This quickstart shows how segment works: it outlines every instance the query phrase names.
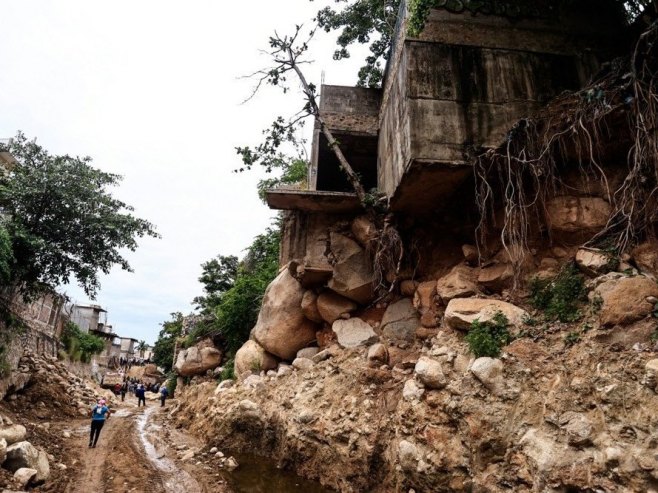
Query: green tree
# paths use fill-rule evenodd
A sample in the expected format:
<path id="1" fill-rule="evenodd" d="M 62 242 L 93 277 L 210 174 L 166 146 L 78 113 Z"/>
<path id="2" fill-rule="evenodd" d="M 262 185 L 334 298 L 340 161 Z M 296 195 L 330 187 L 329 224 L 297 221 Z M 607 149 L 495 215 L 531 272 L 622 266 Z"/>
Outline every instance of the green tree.
<path id="1" fill-rule="evenodd" d="M 228 256 L 218 255 L 218 256 L 202 264 L 202 274 L 198 280 L 203 285 L 204 295 L 195 298 L 193 302 L 203 313 L 207 313 L 220 302 L 221 296 L 234 285 L 237 276 L 238 268 L 238 257 L 230 255 Z"/>
<path id="2" fill-rule="evenodd" d="M 69 321 L 64 327 L 62 334 L 61 340 L 70 359 L 76 361 L 89 362 L 94 354 L 99 354 L 106 348 L 103 339 L 88 333 L 84 332 L 74 323 Z"/>
<path id="3" fill-rule="evenodd" d="M 256 322 L 263 295 L 268 285 L 276 276 L 278 272 L 278 264 L 280 233 L 278 228 L 268 228 L 265 233 L 257 236 L 249 247 L 245 256 L 238 266 L 234 284 L 219 297 L 215 298 L 216 304 L 207 306 L 208 311 L 211 315 L 207 321 L 198 324 L 185 341 L 188 346 L 205 336 L 221 336 L 229 354 L 233 354 L 249 337 L 250 332 Z"/>
<path id="4" fill-rule="evenodd" d="M 144 356 L 145 351 L 148 349 L 148 346 L 144 340 L 140 340 L 136 347 L 136 348 L 140 355 L 140 358 L 143 358 Z"/>
<path id="5" fill-rule="evenodd" d="M 176 341 L 182 334 L 183 316 L 180 312 L 171 313 L 171 320 L 162 323 L 162 328 L 154 345 L 153 352 L 153 362 L 167 373 L 171 371 L 173 366 L 173 360 Z"/>
<path id="6" fill-rule="evenodd" d="M 257 186 L 259 198 L 264 202 L 266 201 L 265 192 L 270 189 L 294 185 L 302 189 L 308 189 L 307 183 L 308 163 L 305 159 L 295 158 L 282 163 L 280 176 L 273 178 L 263 179 L 258 182 Z"/>
<path id="7" fill-rule="evenodd" d="M 319 27 L 328 32 L 336 30 L 340 31 L 337 41 L 339 48 L 334 53 L 334 60 L 340 60 L 350 57 L 349 46 L 355 44 L 369 44 L 370 55 L 366 57 L 365 64 L 358 72 L 358 85 L 366 87 L 380 87 L 384 72 L 383 68 L 389 56 L 400 5 L 400 0 L 335 0 L 336 4 L 344 5 L 342 9 L 328 6 L 320 10 L 315 18 Z"/>
<path id="8" fill-rule="evenodd" d="M 120 251 L 125 249 L 133 251 L 137 248 L 137 239 L 146 236 L 157 237 L 154 226 L 147 221 L 134 216 L 130 206 L 112 196 L 109 189 L 120 182 L 121 176 L 104 172 L 91 166 L 91 158 L 52 155 L 34 140 L 30 141 L 19 132 L 6 149 L 16 158 L 19 164 L 8 173 L 0 177 L 0 206 L 6 218 L 5 226 L 11 238 L 14 259 L 11 270 L 11 282 L 28 293 L 37 290 L 42 284 L 53 287 L 70 282 L 72 275 L 88 295 L 93 298 L 99 287 L 98 273 L 108 273 L 115 264 L 126 270 L 131 271 L 131 267 Z"/>

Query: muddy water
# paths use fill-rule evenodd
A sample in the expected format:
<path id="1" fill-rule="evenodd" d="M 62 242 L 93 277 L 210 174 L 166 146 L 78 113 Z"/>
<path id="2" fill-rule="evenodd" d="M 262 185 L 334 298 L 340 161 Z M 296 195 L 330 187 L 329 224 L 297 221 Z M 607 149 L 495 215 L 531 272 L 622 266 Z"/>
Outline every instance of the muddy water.
<path id="1" fill-rule="evenodd" d="M 329 493 L 333 491 L 322 487 L 319 483 L 306 480 L 286 471 L 276 468 L 271 461 L 256 456 L 240 454 L 232 454 L 241 466 L 234 471 L 222 473 L 234 493 Z"/>
<path id="2" fill-rule="evenodd" d="M 136 422 L 139 433 L 146 456 L 151 462 L 162 474 L 163 484 L 167 491 L 171 493 L 177 493 L 183 491 L 187 493 L 201 493 L 202 489 L 196 480 L 186 471 L 177 467 L 175 463 L 166 457 L 163 450 L 165 445 L 161 443 L 158 437 L 159 426 L 149 422 L 150 415 L 158 408 L 150 407 L 142 414 L 138 416 Z"/>

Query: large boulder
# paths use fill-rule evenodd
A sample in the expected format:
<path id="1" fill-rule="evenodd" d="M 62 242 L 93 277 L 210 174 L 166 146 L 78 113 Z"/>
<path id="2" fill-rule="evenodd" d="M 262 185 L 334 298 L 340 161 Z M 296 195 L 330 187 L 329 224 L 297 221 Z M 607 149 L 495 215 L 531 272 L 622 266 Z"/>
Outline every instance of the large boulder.
<path id="1" fill-rule="evenodd" d="M 234 360 L 234 367 L 235 375 L 239 377 L 254 372 L 273 370 L 277 368 L 277 359 L 268 353 L 254 340 L 248 340 L 236 353 Z"/>
<path id="2" fill-rule="evenodd" d="M 13 425 L 0 427 L 0 439 L 4 439 L 8 445 L 25 440 L 27 435 L 27 431 L 25 427 L 21 425 L 15 424 Z"/>
<path id="3" fill-rule="evenodd" d="M 386 338 L 413 341 L 414 339 L 416 330 L 420 323 L 418 312 L 414 307 L 411 300 L 407 298 L 404 298 L 388 306 L 384 314 L 381 323 L 382 333 Z"/>
<path id="4" fill-rule="evenodd" d="M 175 367 L 178 374 L 185 377 L 204 374 L 208 371 L 220 366 L 222 359 L 222 352 L 214 346 L 211 340 L 206 339 L 189 348 L 179 352 L 176 360 Z"/>
<path id="5" fill-rule="evenodd" d="M 252 332 L 253 337 L 267 352 L 286 360 L 292 360 L 299 349 L 307 346 L 315 340 L 316 325 L 305 317 L 302 311 L 301 306 L 304 290 L 297 280 L 293 278 L 288 269 L 284 269 L 270 284 L 266 289 L 256 325 Z"/>
<path id="6" fill-rule="evenodd" d="M 599 314 L 601 324 L 605 326 L 620 325 L 625 325 L 644 318 L 652 312 L 655 304 L 650 297 L 658 297 L 658 286 L 655 281 L 643 276 L 623 277 L 604 282 L 595 289 L 593 296 L 598 297 L 602 300 L 601 309 Z"/>
<path id="7" fill-rule="evenodd" d="M 370 325 L 359 318 L 354 317 L 346 320 L 340 319 L 335 321 L 332 326 L 332 330 L 336 333 L 337 341 L 342 347 L 351 348 L 362 346 L 366 346 L 377 342 L 379 338 Z"/>
<path id="8" fill-rule="evenodd" d="M 340 318 L 344 318 L 357 309 L 358 305 L 353 301 L 331 291 L 324 291 L 319 296 L 317 300 L 317 310 L 323 320 L 330 324 Z"/>
<path id="9" fill-rule="evenodd" d="M 370 259 L 365 250 L 355 241 L 341 234 L 332 232 L 330 236 L 330 246 L 334 261 L 333 268 L 333 275 L 328 284 L 329 288 L 335 292 L 360 304 L 366 304 L 374 298 L 374 275 Z"/>
<path id="10" fill-rule="evenodd" d="M 601 230 L 607 224 L 611 211 L 610 203 L 599 197 L 558 196 L 548 201 L 546 205 L 547 218 L 552 231 L 562 238 L 571 240 L 577 243 Z"/>
<path id="11" fill-rule="evenodd" d="M 310 290 L 304 292 L 302 299 L 301 306 L 302 312 L 306 318 L 316 323 L 322 323 L 323 321 L 322 317 L 318 311 L 317 302 L 318 297 L 316 293 Z"/>
<path id="12" fill-rule="evenodd" d="M 446 304 L 454 298 L 460 298 L 472 296 L 477 293 L 478 289 L 474 281 L 475 277 L 475 270 L 465 265 L 460 264 L 456 266 L 447 274 L 439 279 L 436 286 L 436 291 L 441 300 Z"/>
<path id="13" fill-rule="evenodd" d="M 22 441 L 13 444 L 7 447 L 7 456 L 2 466 L 4 468 L 14 472 L 21 468 L 30 468 L 38 470 L 39 456 L 39 452 L 29 441 Z"/>
<path id="14" fill-rule="evenodd" d="M 444 320 L 448 327 L 460 330 L 468 330 L 474 321 L 487 322 L 493 319 L 497 312 L 501 312 L 513 327 L 520 327 L 527 314 L 524 310 L 512 304 L 499 300 L 472 298 L 455 298 L 449 302 L 444 315 Z"/>

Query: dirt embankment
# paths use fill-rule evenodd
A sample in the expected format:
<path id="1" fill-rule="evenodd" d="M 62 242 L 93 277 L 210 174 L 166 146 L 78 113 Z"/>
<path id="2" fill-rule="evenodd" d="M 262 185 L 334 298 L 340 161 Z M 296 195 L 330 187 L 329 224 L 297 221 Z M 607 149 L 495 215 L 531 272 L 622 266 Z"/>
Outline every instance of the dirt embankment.
<path id="1" fill-rule="evenodd" d="M 574 326 L 556 323 L 548 327 L 526 327 L 524 334 L 504 349 L 499 365 L 478 373 L 461 332 L 444 328 L 430 340 L 388 346 L 389 364 L 373 368 L 368 364 L 367 349 L 330 348 L 331 357 L 302 370 L 251 378 L 230 388 L 217 389 L 214 381 L 192 386 L 179 393 L 180 406 L 172 413 L 180 427 L 204 438 L 210 446 L 218 444 L 229 449 L 254 452 L 342 492 L 437 491 L 650 491 L 658 489 L 658 394 L 645 379 L 645 364 L 658 356 L 648 337 L 656 322 L 650 318 L 628 327 L 611 329 L 595 328 L 582 333 L 579 340 L 564 340 Z M 439 363 L 445 379 L 438 390 L 419 383 L 416 362 L 423 356 Z"/>

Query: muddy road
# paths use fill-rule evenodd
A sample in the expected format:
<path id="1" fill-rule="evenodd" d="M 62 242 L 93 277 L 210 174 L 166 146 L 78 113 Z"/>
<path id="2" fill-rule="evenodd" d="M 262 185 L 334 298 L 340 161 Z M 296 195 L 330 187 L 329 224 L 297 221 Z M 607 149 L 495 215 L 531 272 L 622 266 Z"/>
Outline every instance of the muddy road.
<path id="1" fill-rule="evenodd" d="M 88 448 L 89 432 L 89 419 L 82 419 L 68 425 L 72 432 L 71 452 L 76 454 L 75 465 L 69 469 L 68 480 L 61 490 L 67 493 L 87 493 L 91 491 L 118 492 L 191 493 L 203 493 L 213 491 L 229 493 L 224 480 L 191 461 L 182 462 L 178 457 L 178 447 L 193 447 L 195 443 L 181 443 L 177 446 L 171 442 L 169 430 L 165 434 L 162 423 L 165 419 L 165 413 L 155 405 L 139 408 L 129 405 L 124 405 L 116 409 L 103 428 L 96 448 Z"/>

